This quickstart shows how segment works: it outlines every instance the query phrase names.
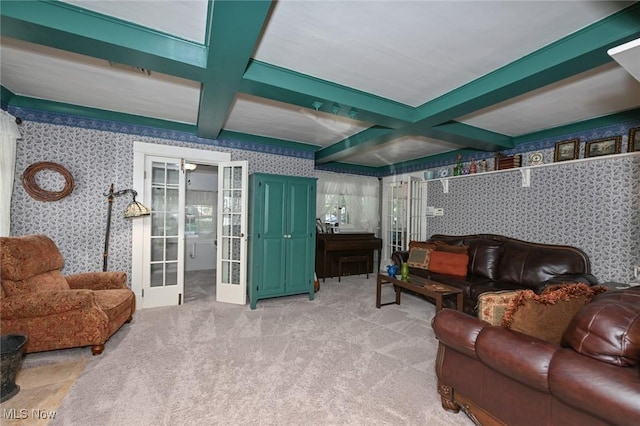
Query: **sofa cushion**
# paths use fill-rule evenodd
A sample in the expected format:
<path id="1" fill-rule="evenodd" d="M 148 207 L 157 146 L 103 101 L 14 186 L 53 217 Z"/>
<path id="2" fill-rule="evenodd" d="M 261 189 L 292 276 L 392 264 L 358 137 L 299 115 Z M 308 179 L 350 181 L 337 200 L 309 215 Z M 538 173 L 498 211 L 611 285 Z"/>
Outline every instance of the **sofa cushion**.
<path id="1" fill-rule="evenodd" d="M 583 259 L 572 250 L 564 249 L 559 246 L 548 247 L 532 244 L 524 244 L 513 242 L 506 242 L 503 246 L 503 251 L 498 265 L 497 280 L 521 284 L 532 288 L 549 279 L 559 275 L 585 274 Z"/>
<path id="2" fill-rule="evenodd" d="M 607 290 L 602 287 L 592 288 L 584 283 L 555 286 L 539 295 L 530 290 L 524 290 L 518 293 L 511 301 L 503 316 L 501 326 L 560 345 L 563 333 L 574 316 L 600 291 Z"/>
<path id="3" fill-rule="evenodd" d="M 502 252 L 502 243 L 491 240 L 481 239 L 468 241 L 470 261 L 469 264 L 469 273 L 472 275 L 484 277 L 495 280 L 497 276 L 497 271 Z"/>
<path id="4" fill-rule="evenodd" d="M 19 281 L 3 280 L 2 282 L 2 286 L 5 292 L 8 297 L 19 296 L 32 293 L 46 291 L 69 290 L 69 286 L 65 278 L 59 270 L 48 271 Z"/>
<path id="5" fill-rule="evenodd" d="M 598 295 L 590 304 L 585 307 L 572 319 L 563 336 L 564 343 L 579 353 L 604 362 L 618 366 L 637 366 L 640 359 L 640 287 L 635 287 L 631 289 L 612 291 Z"/>
<path id="6" fill-rule="evenodd" d="M 477 299 L 478 301 L 477 310 L 478 314 L 478 318 L 495 326 L 500 325 L 505 311 L 509 307 L 511 302 L 520 291 L 516 290 L 502 290 L 504 291 L 490 292 L 485 292 L 479 295 Z"/>
<path id="7" fill-rule="evenodd" d="M 432 252 L 430 256 L 428 270 L 437 273 L 462 277 L 467 277 L 469 257 L 467 254 L 463 254 L 440 251 L 437 250 Z"/>
<path id="8" fill-rule="evenodd" d="M 430 255 L 433 250 L 426 248 L 414 247 L 410 248 L 409 255 L 407 260 L 407 264 L 411 267 L 423 269 L 428 269 Z"/>

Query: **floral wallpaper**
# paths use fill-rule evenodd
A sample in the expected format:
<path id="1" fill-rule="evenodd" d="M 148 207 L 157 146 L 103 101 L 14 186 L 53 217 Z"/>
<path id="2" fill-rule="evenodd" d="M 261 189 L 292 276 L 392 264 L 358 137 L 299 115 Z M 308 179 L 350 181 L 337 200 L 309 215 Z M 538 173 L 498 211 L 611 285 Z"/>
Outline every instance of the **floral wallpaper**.
<path id="1" fill-rule="evenodd" d="M 278 149 L 250 150 L 239 141 L 221 141 L 191 140 L 180 134 L 156 134 L 151 131 L 123 133 L 113 128 L 97 129 L 95 125 L 84 125 L 83 121 L 67 119 L 59 116 L 36 117 L 38 121 L 29 121 L 32 115 L 24 111 L 13 112 L 24 120 L 19 129 L 22 136 L 17 145 L 16 172 L 12 200 L 11 235 L 46 234 L 56 242 L 65 259 L 64 274 L 102 270 L 108 198 L 104 195 L 112 182 L 117 190 L 131 188 L 133 180 L 133 142 L 138 141 L 231 153 L 231 160 L 248 160 L 249 173 L 260 172 L 309 177 L 314 175 L 314 160 L 306 153 L 289 152 Z M 53 202 L 36 201 L 27 194 L 21 182 L 22 173 L 29 165 L 42 161 L 51 161 L 65 166 L 73 176 L 75 185 L 72 193 L 61 200 Z M 130 201 L 129 196 L 120 196 L 114 200 L 109 243 L 108 270 L 131 271 L 131 219 L 123 219 L 121 213 Z M 58 192 L 64 187 L 64 180 L 59 174 L 44 170 L 35 175 L 42 188 Z M 173 136 L 177 139 L 166 139 Z"/>
<path id="2" fill-rule="evenodd" d="M 455 235 L 482 233 L 494 233 L 534 242 L 571 245 L 584 249 L 591 261 L 593 274 L 602 282 L 631 282 L 633 275 L 632 265 L 640 265 L 640 169 L 640 153 L 613 157 L 600 157 L 594 160 L 563 163 L 531 168 L 530 187 L 522 187 L 522 177 L 519 170 L 473 175 L 449 179 L 448 193 L 444 193 L 440 179 L 427 182 L 428 205 L 444 208 L 444 216 L 428 218 L 428 235 L 439 233 Z"/>
<path id="3" fill-rule="evenodd" d="M 107 209 L 107 199 L 104 194 L 113 182 L 116 190 L 130 188 L 132 184 L 134 141 L 229 152 L 233 160 L 248 160 L 250 173 L 259 172 L 310 177 L 315 175 L 313 153 L 290 148 L 266 146 L 244 141 L 222 139 L 213 141 L 199 138 L 191 134 L 11 107 L 11 113 L 24 119 L 20 129 L 23 138 L 18 141 L 12 211 L 11 235 L 39 233 L 48 234 L 57 244 L 66 260 L 64 274 L 102 270 Z M 593 273 L 602 281 L 629 282 L 632 276 L 632 265 L 640 264 L 640 153 L 588 161 L 562 163 L 531 169 L 531 187 L 522 188 L 519 170 L 449 179 L 449 193 L 443 194 L 441 181 L 433 180 L 426 183 L 428 204 L 444 208 L 445 216 L 428 219 L 427 234 L 495 233 L 536 242 L 574 245 L 584 250 L 591 257 Z M 57 202 L 35 201 L 25 191 L 19 179 L 27 166 L 40 161 L 51 161 L 64 165 L 74 176 L 75 188 L 69 196 Z M 541 152 L 547 164 L 553 162 L 554 145 L 557 141 L 579 138 L 581 159 L 586 141 L 622 134 L 622 152 L 626 152 L 628 128 L 640 126 L 637 120 L 550 139 L 543 139 L 523 144 L 503 154 L 522 154 L 523 165 L 529 165 L 531 152 Z M 120 214 L 130 200 L 123 195 L 114 201 L 108 260 L 110 270 L 131 271 L 131 223 Z M 450 175 L 455 158 L 417 165 L 397 173 L 432 171 L 436 174 L 447 167 Z M 44 189 L 59 190 L 65 185 L 62 176 L 44 171 L 36 175 Z M 482 160 L 465 155 L 463 160 L 467 166 L 473 160 Z M 492 155 L 486 157 L 492 168 Z"/>

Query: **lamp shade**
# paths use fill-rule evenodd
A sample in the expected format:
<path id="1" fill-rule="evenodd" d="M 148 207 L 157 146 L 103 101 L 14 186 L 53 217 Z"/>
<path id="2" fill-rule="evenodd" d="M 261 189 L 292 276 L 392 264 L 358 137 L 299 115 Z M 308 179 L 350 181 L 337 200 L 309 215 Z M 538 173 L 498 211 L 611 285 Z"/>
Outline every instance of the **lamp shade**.
<path id="1" fill-rule="evenodd" d="M 124 213 L 124 218 L 130 218 L 148 215 L 150 215 L 150 210 L 145 206 L 138 202 L 134 199 L 127 207 Z"/>

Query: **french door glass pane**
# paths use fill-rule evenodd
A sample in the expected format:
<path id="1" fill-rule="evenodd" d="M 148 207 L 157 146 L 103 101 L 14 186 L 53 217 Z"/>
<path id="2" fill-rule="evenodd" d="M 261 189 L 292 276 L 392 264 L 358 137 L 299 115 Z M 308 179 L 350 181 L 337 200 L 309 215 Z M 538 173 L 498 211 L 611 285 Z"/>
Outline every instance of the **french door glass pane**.
<path id="1" fill-rule="evenodd" d="M 151 204 L 152 209 L 151 220 L 151 287 L 178 285 L 179 209 L 179 164 L 153 161 L 152 165 Z"/>

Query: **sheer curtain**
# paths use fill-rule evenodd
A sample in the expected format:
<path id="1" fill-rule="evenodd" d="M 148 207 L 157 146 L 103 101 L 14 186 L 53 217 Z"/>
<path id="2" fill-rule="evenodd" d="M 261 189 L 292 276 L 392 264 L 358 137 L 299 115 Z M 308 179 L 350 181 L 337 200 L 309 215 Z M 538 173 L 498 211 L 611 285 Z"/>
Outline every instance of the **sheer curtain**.
<path id="1" fill-rule="evenodd" d="M 14 181 L 16 148 L 16 142 L 21 136 L 14 117 L 4 110 L 0 110 L 0 236 L 9 236 L 10 232 L 10 219 L 11 199 Z"/>
<path id="2" fill-rule="evenodd" d="M 377 178 L 371 177 L 357 176 L 316 171 L 317 183 L 317 199 L 316 216 L 324 221 L 325 215 L 331 214 L 340 202 L 344 200 L 350 220 L 346 228 L 350 230 L 359 231 L 378 232 L 379 224 L 379 190 L 380 184 Z"/>

